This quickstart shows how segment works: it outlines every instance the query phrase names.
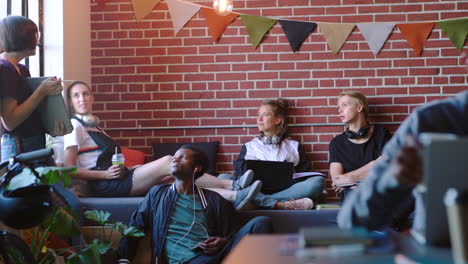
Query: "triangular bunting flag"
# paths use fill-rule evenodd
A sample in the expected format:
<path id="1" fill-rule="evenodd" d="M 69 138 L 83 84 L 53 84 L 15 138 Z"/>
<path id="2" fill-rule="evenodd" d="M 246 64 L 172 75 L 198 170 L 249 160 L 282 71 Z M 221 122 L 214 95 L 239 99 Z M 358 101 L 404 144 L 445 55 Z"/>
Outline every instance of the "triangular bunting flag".
<path id="1" fill-rule="evenodd" d="M 358 23 L 357 26 L 364 37 L 375 57 L 380 51 L 383 46 L 394 28 L 395 24 L 381 23 Z"/>
<path id="2" fill-rule="evenodd" d="M 253 47 L 256 48 L 259 44 L 263 38 L 264 36 L 277 21 L 276 19 L 273 19 L 266 17 L 257 16 L 241 14 L 241 18 L 243 23 L 247 30 L 251 40 Z"/>
<path id="3" fill-rule="evenodd" d="M 432 30 L 435 24 L 434 22 L 429 22 L 425 23 L 413 23 L 397 24 L 398 27 L 410 46 L 411 46 L 417 55 L 420 55 L 425 42 Z"/>
<path id="4" fill-rule="evenodd" d="M 236 19 L 239 15 L 234 13 L 229 14 L 225 16 L 221 16 L 216 14 L 216 13 L 213 9 L 209 8 L 202 7 L 201 9 L 206 21 L 208 25 L 209 31 L 214 41 L 217 41 L 221 34 L 225 31 L 226 27 Z"/>
<path id="5" fill-rule="evenodd" d="M 132 0 L 132 4 L 135 16 L 138 21 L 140 21 L 152 12 L 153 8 L 162 0 Z"/>
<path id="6" fill-rule="evenodd" d="M 293 51 L 296 52 L 300 47 L 304 41 L 310 34 L 315 28 L 317 24 L 313 22 L 294 21 L 290 20 L 279 20 L 286 37 Z"/>
<path id="7" fill-rule="evenodd" d="M 192 4 L 187 2 L 176 0 L 166 0 L 173 24 L 174 30 L 175 35 L 179 32 L 186 23 L 200 10 L 200 6 Z"/>
<path id="8" fill-rule="evenodd" d="M 356 24 L 342 23 L 318 23 L 319 28 L 324 37 L 333 53 L 336 55 L 339 51 L 346 40 L 353 30 Z"/>
<path id="9" fill-rule="evenodd" d="M 468 18 L 464 18 L 462 19 L 446 20 L 437 22 L 437 24 L 448 36 L 457 49 L 457 50 L 461 51 L 463 47 L 468 34 Z"/>

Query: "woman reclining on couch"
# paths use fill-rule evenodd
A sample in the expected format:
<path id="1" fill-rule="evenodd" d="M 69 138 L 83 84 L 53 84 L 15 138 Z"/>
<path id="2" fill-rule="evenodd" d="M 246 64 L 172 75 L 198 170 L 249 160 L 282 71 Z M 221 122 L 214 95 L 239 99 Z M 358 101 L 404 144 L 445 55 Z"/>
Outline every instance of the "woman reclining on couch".
<path id="1" fill-rule="evenodd" d="M 64 166 L 78 166 L 76 178 L 88 181 L 94 196 L 109 197 L 144 196 L 152 186 L 160 183 L 166 176 L 170 175 L 170 166 L 172 157 L 168 155 L 159 159 L 130 170 L 126 169 L 121 175 L 121 166 L 111 164 L 111 157 L 118 144 L 108 136 L 99 127 L 97 117 L 92 115 L 92 108 L 94 100 L 90 87 L 82 82 L 73 82 L 66 91 L 66 95 L 69 108 L 73 112 L 72 124 L 74 128 L 73 132 L 64 136 Z M 232 201 L 237 208 L 243 207 L 249 199 L 259 191 L 262 184 L 258 182 L 249 186 L 252 181 L 253 175 L 248 172 L 237 181 L 219 179 L 206 173 L 201 178 L 197 179 L 198 186 L 209 188 L 219 193 L 228 200 Z"/>

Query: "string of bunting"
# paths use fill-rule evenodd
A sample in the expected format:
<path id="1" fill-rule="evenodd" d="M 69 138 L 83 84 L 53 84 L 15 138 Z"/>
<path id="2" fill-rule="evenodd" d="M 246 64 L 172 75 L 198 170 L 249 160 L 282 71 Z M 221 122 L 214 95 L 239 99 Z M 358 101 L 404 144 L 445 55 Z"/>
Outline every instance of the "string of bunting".
<path id="1" fill-rule="evenodd" d="M 173 25 L 175 36 L 192 17 L 200 11 L 205 19 L 211 36 L 215 42 L 217 41 L 228 26 L 239 17 L 240 17 L 247 31 L 254 49 L 258 47 L 264 37 L 275 24 L 279 22 L 293 52 L 298 51 L 305 39 L 318 27 L 332 52 L 336 55 L 356 26 L 363 35 L 373 54 L 377 56 L 395 27 L 398 27 L 404 38 L 417 55 L 421 54 L 424 45 L 435 25 L 441 28 L 447 35 L 456 48 L 461 52 L 468 34 L 468 17 L 433 22 L 403 23 L 345 23 L 311 22 L 279 19 L 261 16 L 233 13 L 223 16 L 217 15 L 212 8 L 181 0 L 166 0 Z M 161 0 L 131 0 L 137 21 L 144 19 Z"/>

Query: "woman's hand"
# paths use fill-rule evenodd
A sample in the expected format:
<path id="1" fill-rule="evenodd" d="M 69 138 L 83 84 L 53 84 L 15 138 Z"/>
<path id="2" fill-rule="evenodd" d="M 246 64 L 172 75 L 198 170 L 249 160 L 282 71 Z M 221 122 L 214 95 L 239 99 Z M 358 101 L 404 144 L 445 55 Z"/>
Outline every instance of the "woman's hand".
<path id="1" fill-rule="evenodd" d="M 43 81 L 39 86 L 37 90 L 43 96 L 57 95 L 58 94 L 62 92 L 63 88 L 63 86 L 61 84 L 61 80 L 59 77 L 58 79 L 54 77 L 55 78 L 49 78 Z"/>
<path id="2" fill-rule="evenodd" d="M 120 178 L 121 174 L 121 166 L 119 165 L 111 165 L 113 166 L 109 167 L 107 171 L 105 171 L 105 179 L 116 179 Z"/>

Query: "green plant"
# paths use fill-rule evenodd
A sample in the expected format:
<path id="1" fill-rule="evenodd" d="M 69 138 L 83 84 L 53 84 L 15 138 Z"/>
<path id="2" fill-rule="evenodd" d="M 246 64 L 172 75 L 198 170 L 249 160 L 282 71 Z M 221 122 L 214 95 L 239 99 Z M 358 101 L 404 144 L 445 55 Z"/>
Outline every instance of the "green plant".
<path id="1" fill-rule="evenodd" d="M 57 250 L 49 246 L 51 242 L 59 235 L 71 237 L 80 235 L 80 228 L 77 220 L 77 216 L 69 206 L 55 206 L 51 215 L 42 223 L 38 226 L 24 231 L 24 235 L 38 264 L 45 264 L 54 263 L 57 256 L 70 250 L 70 249 Z M 76 167 L 70 167 L 66 168 L 58 167 L 39 167 L 33 170 L 26 168 L 22 168 L 12 179 L 5 190 L 13 190 L 33 184 L 43 184 L 52 185 L 59 182 L 67 186 L 71 183 L 71 176 L 76 173 Z"/>
<path id="2" fill-rule="evenodd" d="M 110 239 L 112 232 L 117 231 L 126 237 L 141 237 L 145 234 L 135 227 L 126 225 L 121 222 L 109 221 L 110 213 L 102 211 L 94 210 L 85 212 L 85 217 L 98 223 L 101 227 L 102 234 L 101 239 L 97 238 L 93 239 L 91 243 L 79 246 L 75 248 L 69 247 L 59 248 L 51 246 L 51 241 L 57 238 L 57 235 L 69 237 L 80 235 L 81 231 L 77 220 L 77 216 L 69 206 L 55 206 L 53 212 L 49 218 L 40 225 L 28 230 L 24 233 L 29 234 L 29 246 L 38 264 L 50 264 L 55 263 L 57 256 L 66 256 L 66 264 L 101 264 L 101 256 L 111 249 L 111 243 Z M 38 179 L 32 170 L 25 168 L 12 179 L 7 187 L 8 191 L 38 183 L 52 185 L 58 182 L 62 182 L 66 186 L 71 185 L 71 176 L 76 173 L 76 167 L 70 167 L 66 168 L 58 167 L 40 167 L 35 169 L 39 177 Z M 110 228 L 111 232 L 107 237 L 105 234 L 105 227 Z"/>
<path id="3" fill-rule="evenodd" d="M 97 210 L 91 210 L 84 213 L 85 217 L 98 223 L 101 228 L 101 234 L 100 238 L 94 238 L 91 243 L 82 247 L 81 252 L 77 252 L 72 254 L 67 260 L 66 264 L 93 263 L 100 264 L 101 260 L 100 256 L 104 254 L 110 250 L 112 244 L 110 240 L 114 231 L 120 232 L 121 235 L 125 237 L 143 237 L 144 233 L 136 227 L 132 226 L 127 226 L 121 222 L 115 221 L 110 222 L 109 218 L 111 214 L 108 212 Z M 106 227 L 112 231 L 107 235 L 106 234 Z"/>

